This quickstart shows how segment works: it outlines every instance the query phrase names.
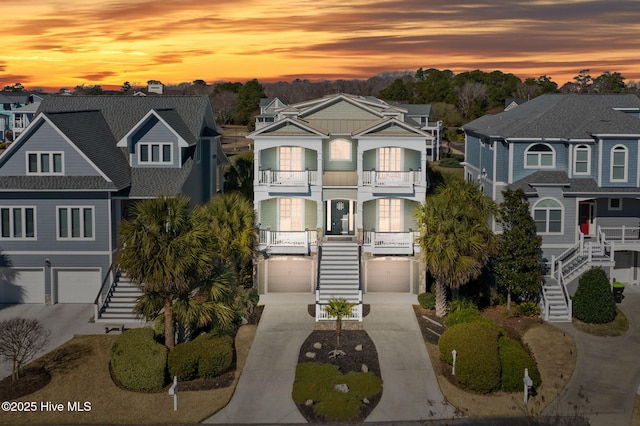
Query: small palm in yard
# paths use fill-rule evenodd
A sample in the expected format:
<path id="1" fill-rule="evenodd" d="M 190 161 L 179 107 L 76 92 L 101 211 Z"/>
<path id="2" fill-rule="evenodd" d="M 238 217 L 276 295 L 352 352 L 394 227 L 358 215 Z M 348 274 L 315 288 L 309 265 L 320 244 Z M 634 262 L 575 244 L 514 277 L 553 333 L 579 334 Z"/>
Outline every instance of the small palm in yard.
<path id="1" fill-rule="evenodd" d="M 340 336 L 342 329 L 342 317 L 351 315 L 351 309 L 357 304 L 350 302 L 343 298 L 337 298 L 335 299 L 330 299 L 328 305 L 324 308 L 327 314 L 332 317 L 336 317 L 336 349 L 331 352 L 333 358 L 345 355 L 343 351 L 339 350 L 340 344 Z"/>

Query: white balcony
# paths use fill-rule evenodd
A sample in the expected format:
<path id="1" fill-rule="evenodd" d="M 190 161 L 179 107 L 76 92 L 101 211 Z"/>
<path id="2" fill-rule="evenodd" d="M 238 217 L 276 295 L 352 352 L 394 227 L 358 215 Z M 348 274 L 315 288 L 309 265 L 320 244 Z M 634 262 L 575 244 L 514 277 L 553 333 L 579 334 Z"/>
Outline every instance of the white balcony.
<path id="1" fill-rule="evenodd" d="M 267 229 L 261 229 L 259 232 L 259 246 L 261 250 L 266 250 L 273 254 L 309 254 L 310 251 L 315 251 L 317 244 L 317 230 L 293 231 L 275 231 Z"/>
<path id="2" fill-rule="evenodd" d="M 258 184 L 262 186 L 268 186 L 270 193 L 305 193 L 309 192 L 309 185 L 317 185 L 317 171 L 306 170 L 298 171 L 276 170 L 262 170 L 259 176 L 259 180 Z"/>
<path id="3" fill-rule="evenodd" d="M 372 187 L 372 190 L 377 193 L 412 193 L 415 185 L 425 185 L 425 181 L 423 180 L 421 171 L 378 171 L 372 170 L 370 171 L 363 171 L 363 177 L 362 182 L 365 187 Z"/>
<path id="4" fill-rule="evenodd" d="M 385 232 L 365 231 L 363 243 L 365 250 L 373 255 L 390 255 L 394 254 L 411 255 L 420 250 L 417 241 L 419 233 L 414 231 L 406 232 Z"/>
<path id="5" fill-rule="evenodd" d="M 613 242 L 618 250 L 619 249 L 625 247 L 633 248 L 640 247 L 640 227 L 626 226 L 622 226 L 618 227 L 599 227 L 599 232 L 601 232 L 604 240 L 610 243 Z"/>
<path id="6" fill-rule="evenodd" d="M 342 317 L 342 321 L 356 321 L 361 322 L 363 318 L 363 304 L 359 303 L 352 307 L 350 315 Z M 335 321 L 337 318 L 334 316 L 329 316 L 325 309 L 326 305 L 316 303 L 316 321 Z"/>

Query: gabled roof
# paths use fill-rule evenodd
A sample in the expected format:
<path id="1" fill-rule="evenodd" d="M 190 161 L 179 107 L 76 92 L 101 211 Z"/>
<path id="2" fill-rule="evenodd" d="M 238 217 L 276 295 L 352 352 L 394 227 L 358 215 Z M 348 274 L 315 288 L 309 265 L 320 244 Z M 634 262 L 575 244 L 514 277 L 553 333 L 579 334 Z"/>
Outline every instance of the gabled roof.
<path id="1" fill-rule="evenodd" d="M 506 139 L 554 139 L 577 140 L 590 139 L 596 134 L 640 135 L 640 120 L 617 109 L 640 110 L 640 99 L 635 95 L 610 95 L 550 94 L 537 97 L 513 109 L 494 115 L 486 115 L 463 126 L 465 130 L 487 136 Z"/>
<path id="2" fill-rule="evenodd" d="M 395 118 L 384 118 L 375 122 L 369 123 L 364 127 L 353 133 L 355 137 L 369 136 L 382 136 L 386 137 L 393 136 L 405 136 L 412 135 L 417 137 L 433 139 L 433 136 L 417 128 Z"/>
<path id="3" fill-rule="evenodd" d="M 41 103 L 38 112 L 52 112 L 94 110 L 101 111 L 115 139 L 119 141 L 151 110 L 174 110 L 176 114 L 180 116 L 189 134 L 188 141 L 193 141 L 197 140 L 206 127 L 217 131 L 213 114 L 211 110 L 208 96 L 150 96 L 144 97 L 122 96 L 51 96 L 44 99 Z"/>
<path id="4" fill-rule="evenodd" d="M 256 136 L 305 136 L 326 137 L 327 133 L 321 131 L 313 127 L 306 121 L 290 117 L 275 122 L 267 126 L 261 128 L 247 135 L 247 138 L 252 138 Z"/>

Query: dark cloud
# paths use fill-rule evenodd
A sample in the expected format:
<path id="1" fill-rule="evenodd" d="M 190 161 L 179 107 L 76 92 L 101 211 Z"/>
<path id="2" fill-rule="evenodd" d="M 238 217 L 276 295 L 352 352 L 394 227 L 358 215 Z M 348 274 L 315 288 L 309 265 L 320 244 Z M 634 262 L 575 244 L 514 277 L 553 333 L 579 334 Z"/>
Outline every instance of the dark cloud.
<path id="1" fill-rule="evenodd" d="M 114 72 L 110 71 L 103 71 L 99 72 L 95 72 L 90 74 L 81 75 L 74 77 L 76 78 L 85 81 L 100 81 L 106 78 L 107 78 L 118 75 L 119 73 Z"/>

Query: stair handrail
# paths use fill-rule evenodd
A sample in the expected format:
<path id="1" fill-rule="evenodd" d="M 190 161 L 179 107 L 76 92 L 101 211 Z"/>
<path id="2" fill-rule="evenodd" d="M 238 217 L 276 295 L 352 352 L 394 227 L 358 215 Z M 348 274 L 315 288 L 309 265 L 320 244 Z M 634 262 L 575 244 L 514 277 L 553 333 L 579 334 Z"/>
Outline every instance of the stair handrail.
<path id="1" fill-rule="evenodd" d="M 317 258 L 318 256 L 317 265 L 317 272 L 316 293 L 316 312 L 318 309 L 319 300 L 320 288 L 321 264 L 322 250 L 322 245 L 317 246 Z"/>
<path id="2" fill-rule="evenodd" d="M 542 302 L 544 310 L 543 315 L 544 320 L 547 321 L 549 320 L 550 305 L 548 300 L 544 286 L 543 284 L 540 289 L 541 299 L 542 297 Z"/>
<path id="3" fill-rule="evenodd" d="M 557 281 L 560 286 L 564 298 L 567 306 L 568 314 L 568 320 L 571 320 L 572 316 L 572 301 L 570 297 L 567 289 L 565 280 L 564 275 L 562 271 L 562 260 L 560 263 L 557 273 Z"/>
<path id="4" fill-rule="evenodd" d="M 104 305 L 106 298 L 103 297 L 104 293 L 103 291 L 108 283 L 111 287 L 115 281 L 115 275 L 117 274 L 118 268 L 115 261 L 111 263 L 111 264 L 104 278 L 97 295 L 94 301 L 94 320 L 98 320 L 100 311 Z"/>

